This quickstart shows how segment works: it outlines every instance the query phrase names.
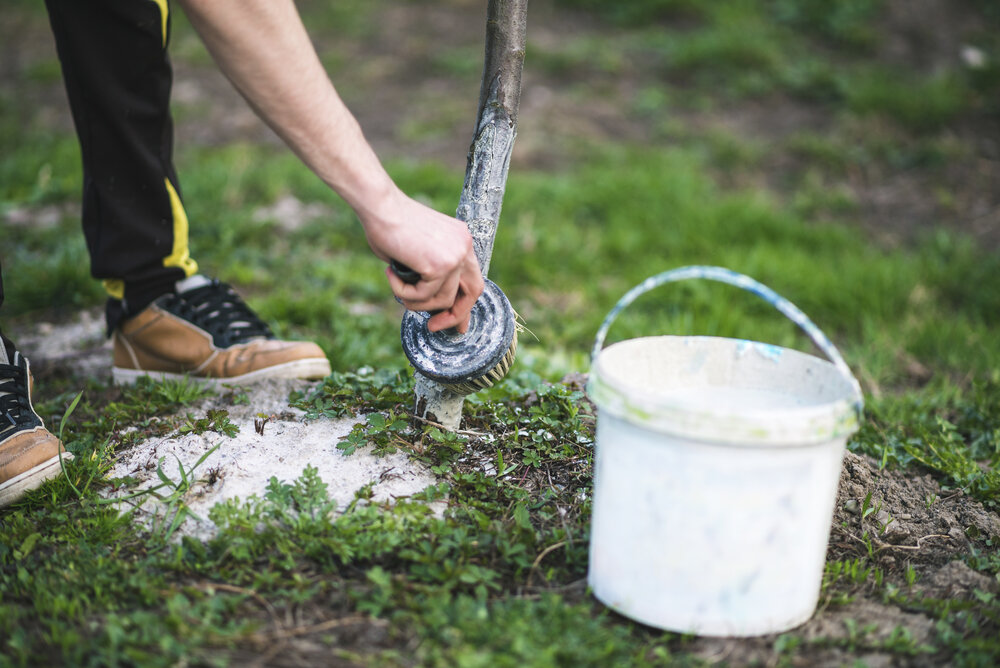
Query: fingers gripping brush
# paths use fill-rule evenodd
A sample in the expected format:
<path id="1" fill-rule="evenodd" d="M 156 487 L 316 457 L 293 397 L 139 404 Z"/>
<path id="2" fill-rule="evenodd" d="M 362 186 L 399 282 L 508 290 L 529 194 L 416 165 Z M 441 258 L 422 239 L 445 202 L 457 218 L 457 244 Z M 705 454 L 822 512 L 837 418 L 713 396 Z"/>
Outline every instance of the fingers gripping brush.
<path id="1" fill-rule="evenodd" d="M 488 279 L 484 279 L 484 291 L 472 307 L 468 331 L 462 335 L 456 328 L 432 332 L 426 326 L 433 313 L 407 310 L 401 322 L 401 339 L 403 351 L 410 362 L 419 373 L 439 383 L 455 394 L 466 395 L 489 387 L 504 377 L 511 367 L 517 347 L 517 331 L 516 314 L 507 298 L 497 285 Z M 401 263 L 392 260 L 389 267 L 404 283 L 415 284 L 421 279 L 419 274 Z"/>

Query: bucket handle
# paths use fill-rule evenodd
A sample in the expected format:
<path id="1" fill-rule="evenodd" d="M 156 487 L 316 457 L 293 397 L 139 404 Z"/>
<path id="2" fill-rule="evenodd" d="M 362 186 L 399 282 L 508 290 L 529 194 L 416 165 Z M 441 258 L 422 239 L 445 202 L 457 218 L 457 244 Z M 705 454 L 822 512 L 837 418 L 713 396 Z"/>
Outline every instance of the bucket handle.
<path id="1" fill-rule="evenodd" d="M 855 396 L 854 404 L 860 421 L 863 407 L 863 394 L 859 383 L 850 370 L 839 351 L 822 331 L 795 305 L 766 286 L 747 276 L 722 267 L 708 266 L 687 266 L 663 272 L 648 278 L 621 297 L 605 318 L 597 333 L 591 355 L 592 363 L 603 348 L 609 328 L 622 310 L 643 294 L 664 284 L 694 279 L 706 279 L 728 284 L 757 295 L 774 307 L 799 327 L 828 358 L 851 385 Z"/>

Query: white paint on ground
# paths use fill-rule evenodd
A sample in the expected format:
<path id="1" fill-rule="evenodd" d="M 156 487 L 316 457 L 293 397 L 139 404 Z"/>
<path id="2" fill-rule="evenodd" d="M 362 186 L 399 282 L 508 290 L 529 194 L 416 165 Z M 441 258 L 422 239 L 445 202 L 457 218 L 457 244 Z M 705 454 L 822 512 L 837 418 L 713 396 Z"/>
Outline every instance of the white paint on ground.
<path id="1" fill-rule="evenodd" d="M 199 519 L 188 518 L 178 532 L 204 540 L 212 537 L 218 528 L 209 520 L 209 510 L 217 503 L 234 499 L 246 501 L 252 494 L 262 498 L 272 477 L 289 484 L 301 476 L 307 466 L 315 467 L 340 511 L 353 500 L 357 491 L 372 483 L 372 501 L 382 502 L 412 495 L 439 481 L 427 467 L 401 453 L 376 458 L 369 449 L 360 449 L 347 456 L 336 447 L 366 415 L 335 420 L 323 418 L 307 422 L 302 420 L 300 411 L 288 408 L 287 397 L 292 381 L 278 381 L 249 387 L 249 404 L 229 408 L 231 421 L 240 428 L 234 439 L 216 432 L 150 438 L 121 454 L 108 474 L 109 479 L 129 477 L 139 480 L 138 484 L 121 488 L 115 495 L 121 497 L 158 485 L 157 466 L 162 459 L 162 469 L 174 482 L 181 479 L 178 462 L 188 471 L 215 445 L 221 444 L 194 472 L 199 482 L 184 496 L 184 503 Z M 136 516 L 148 523 L 165 510 L 164 504 L 146 494 L 134 500 L 133 504 L 143 502 Z M 254 415 L 259 412 L 274 412 L 282 407 L 285 411 L 265 423 L 263 436 L 255 430 Z M 218 479 L 212 485 L 207 481 L 214 470 Z M 205 414 L 201 409 L 190 412 L 196 418 Z M 201 407 L 211 409 L 214 398 Z"/>

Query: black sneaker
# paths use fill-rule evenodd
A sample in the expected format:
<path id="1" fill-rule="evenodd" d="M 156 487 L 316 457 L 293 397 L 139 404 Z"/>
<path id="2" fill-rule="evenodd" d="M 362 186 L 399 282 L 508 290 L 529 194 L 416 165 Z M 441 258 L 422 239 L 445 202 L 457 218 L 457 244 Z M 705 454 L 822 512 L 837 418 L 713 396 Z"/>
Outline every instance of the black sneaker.
<path id="1" fill-rule="evenodd" d="M 10 350 L 0 342 L 0 507 L 6 506 L 61 472 L 60 451 L 64 460 L 72 459 L 73 455 L 65 450 L 57 438 L 47 430 L 30 402 L 33 384 L 28 361 L 15 350 Z"/>
<path id="2" fill-rule="evenodd" d="M 160 297 L 138 314 L 121 323 L 113 335 L 113 378 L 117 384 L 131 384 L 144 375 L 162 379 L 194 378 L 205 384 L 239 384 L 270 378 L 319 379 L 331 374 L 331 367 L 321 348 L 314 343 L 277 340 L 268 328 L 227 284 L 196 275 L 178 283 L 176 292 Z"/>

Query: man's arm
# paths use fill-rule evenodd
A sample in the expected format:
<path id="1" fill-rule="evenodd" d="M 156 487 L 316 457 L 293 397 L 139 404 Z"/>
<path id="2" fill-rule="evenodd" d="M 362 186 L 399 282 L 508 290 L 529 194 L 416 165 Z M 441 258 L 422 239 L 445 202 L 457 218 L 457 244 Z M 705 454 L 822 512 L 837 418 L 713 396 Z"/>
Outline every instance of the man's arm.
<path id="1" fill-rule="evenodd" d="M 357 212 L 372 251 L 383 260 L 395 259 L 417 271 L 423 278 L 417 285 L 407 285 L 387 270 L 390 286 L 408 308 L 419 310 L 443 310 L 428 322 L 432 331 L 455 326 L 466 329 L 471 308 L 484 286 L 468 230 L 464 223 L 427 207 L 406 196 L 391 180 L 364 136 L 358 123 L 342 101 L 321 64 L 292 0 L 180 0 L 187 14 L 221 69 L 256 111 L 306 164 Z"/>

